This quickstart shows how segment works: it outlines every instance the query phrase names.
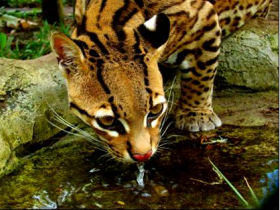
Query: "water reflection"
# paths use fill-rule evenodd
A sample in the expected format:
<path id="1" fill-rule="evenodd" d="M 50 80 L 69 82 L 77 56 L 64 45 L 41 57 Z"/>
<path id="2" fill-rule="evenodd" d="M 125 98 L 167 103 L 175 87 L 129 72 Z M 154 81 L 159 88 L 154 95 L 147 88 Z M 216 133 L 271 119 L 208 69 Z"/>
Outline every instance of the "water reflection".
<path id="1" fill-rule="evenodd" d="M 41 192 L 33 196 L 33 198 L 35 203 L 32 208 L 35 209 L 57 209 L 57 203 L 53 201 L 49 198 L 48 192 L 46 190 L 42 190 Z"/>
<path id="2" fill-rule="evenodd" d="M 224 126 L 223 130 L 214 135 L 212 133 L 211 139 L 216 139 L 220 141 L 204 145 L 205 141 L 200 142 L 183 141 L 170 145 L 170 149 L 159 153 L 143 166 L 125 165 L 111 161 L 96 161 L 103 154 L 93 153 L 87 142 L 81 141 L 64 146 L 48 149 L 31 157 L 19 171 L 0 180 L 0 208 L 42 208 L 46 209 L 55 208 L 102 208 L 161 209 L 216 208 L 220 209 L 227 208 L 238 208 L 242 207 L 232 192 L 226 184 L 208 185 L 216 181 L 217 176 L 212 170 L 207 157 L 211 158 L 229 180 L 242 192 L 248 192 L 248 188 L 244 183 L 243 176 L 247 177 L 260 199 L 262 187 L 265 196 L 274 189 L 279 187 L 278 180 L 278 163 L 274 160 L 278 158 L 278 153 L 264 151 L 263 143 L 268 140 L 267 147 L 270 151 L 278 145 L 278 129 L 268 129 L 244 128 L 240 129 Z M 277 135 L 274 140 L 270 135 L 272 134 Z M 224 139 L 229 139 L 225 144 Z M 196 181 L 201 179 L 203 182 Z"/>
<path id="3" fill-rule="evenodd" d="M 262 188 L 263 198 L 261 199 L 261 203 L 263 203 L 266 199 L 267 198 L 278 191 L 279 187 L 279 169 L 275 169 L 274 171 L 266 173 L 266 175 L 262 178 L 260 179 L 260 183 L 261 183 L 265 186 L 263 187 Z"/>
<path id="4" fill-rule="evenodd" d="M 61 185 L 57 188 L 56 187 L 56 192 L 58 192 L 58 195 L 55 201 L 51 199 L 49 194 L 47 190 L 43 190 L 38 193 L 37 193 L 32 197 L 34 200 L 34 204 L 32 208 L 35 209 L 55 209 L 62 205 L 65 202 L 76 192 L 76 190 L 69 182 L 65 183 L 67 184 Z"/>

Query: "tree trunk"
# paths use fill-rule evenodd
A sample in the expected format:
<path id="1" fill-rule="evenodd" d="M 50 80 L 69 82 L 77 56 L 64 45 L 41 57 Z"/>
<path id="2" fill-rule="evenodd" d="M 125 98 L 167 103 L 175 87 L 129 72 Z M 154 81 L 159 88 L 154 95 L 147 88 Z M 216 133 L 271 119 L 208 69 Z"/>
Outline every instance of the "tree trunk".
<path id="1" fill-rule="evenodd" d="M 43 20 L 47 20 L 48 22 L 48 23 L 52 24 L 56 23 L 63 22 L 63 16 L 64 18 L 63 9 L 63 5 L 62 0 L 42 0 L 42 14 Z"/>

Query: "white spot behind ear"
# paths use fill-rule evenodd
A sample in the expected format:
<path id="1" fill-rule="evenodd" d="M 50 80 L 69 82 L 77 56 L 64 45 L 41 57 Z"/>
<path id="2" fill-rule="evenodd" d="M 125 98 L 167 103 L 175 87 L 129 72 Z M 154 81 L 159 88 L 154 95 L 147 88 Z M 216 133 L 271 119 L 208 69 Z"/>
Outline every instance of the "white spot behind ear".
<path id="1" fill-rule="evenodd" d="M 154 16 L 144 23 L 144 25 L 148 30 L 152 31 L 156 31 L 156 23 L 157 15 L 154 15 Z"/>
<path id="2" fill-rule="evenodd" d="M 182 69 L 187 69 L 191 67 L 189 62 L 186 60 L 184 60 L 181 64 L 179 68 Z"/>

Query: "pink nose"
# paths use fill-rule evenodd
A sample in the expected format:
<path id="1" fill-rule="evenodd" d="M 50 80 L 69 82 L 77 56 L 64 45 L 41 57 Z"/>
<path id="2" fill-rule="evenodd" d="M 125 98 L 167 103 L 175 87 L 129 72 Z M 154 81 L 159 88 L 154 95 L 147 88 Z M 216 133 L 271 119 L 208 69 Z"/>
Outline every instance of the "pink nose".
<path id="1" fill-rule="evenodd" d="M 143 155 L 144 154 L 137 154 L 133 155 L 133 158 L 138 161 L 141 162 L 148 160 L 152 155 L 152 150 L 150 150 L 150 151 Z"/>

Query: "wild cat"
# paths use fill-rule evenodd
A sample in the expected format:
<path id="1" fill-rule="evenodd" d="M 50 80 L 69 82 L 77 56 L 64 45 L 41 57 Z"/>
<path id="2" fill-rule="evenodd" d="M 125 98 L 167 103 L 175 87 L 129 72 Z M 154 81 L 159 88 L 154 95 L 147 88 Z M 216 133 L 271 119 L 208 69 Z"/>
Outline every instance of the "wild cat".
<path id="1" fill-rule="evenodd" d="M 207 131 L 221 126 L 222 122 L 214 112 L 212 106 L 213 83 L 216 72 L 220 50 L 221 39 L 243 25 L 248 19 L 258 16 L 267 16 L 272 0 L 164 0 L 76 0 L 75 17 L 76 25 L 71 38 L 61 33 L 53 33 L 51 40 L 51 45 L 58 59 L 59 66 L 63 69 L 67 84 L 70 108 L 73 112 L 92 128 L 104 142 L 109 153 L 118 160 L 127 162 L 146 161 L 156 152 L 160 139 L 160 127 L 164 114 L 168 108 L 163 88 L 162 76 L 157 63 L 173 65 L 181 70 L 181 94 L 176 112 L 176 126 L 180 129 L 193 132 L 200 131 Z"/>

